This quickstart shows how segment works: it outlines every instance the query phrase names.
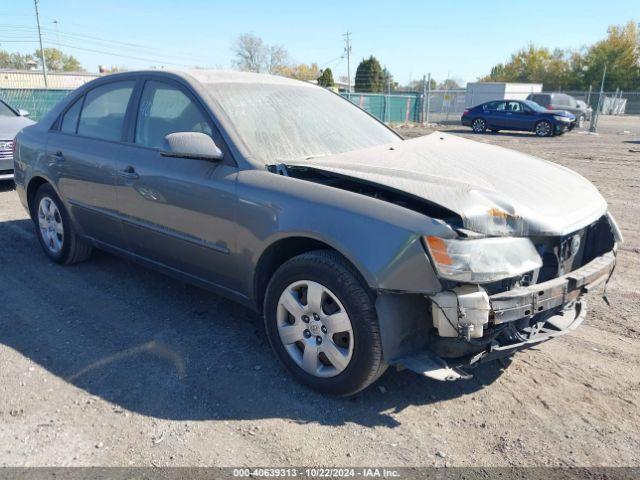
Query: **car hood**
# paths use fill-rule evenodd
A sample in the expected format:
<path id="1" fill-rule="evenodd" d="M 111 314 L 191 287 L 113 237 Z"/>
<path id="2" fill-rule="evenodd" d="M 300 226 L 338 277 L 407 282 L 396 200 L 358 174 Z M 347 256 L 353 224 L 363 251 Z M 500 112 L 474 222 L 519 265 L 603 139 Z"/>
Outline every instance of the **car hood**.
<path id="1" fill-rule="evenodd" d="M 562 166 L 519 152 L 466 139 L 445 133 L 437 132 L 430 135 L 388 145 L 290 163 L 322 170 L 399 190 L 449 209 L 461 217 L 465 229 L 487 235 L 544 236 L 568 234 L 595 221 L 607 211 L 607 204 L 596 188 L 582 176 Z"/>
<path id="2" fill-rule="evenodd" d="M 24 117 L 8 117 L 0 116 L 0 140 L 13 140 L 19 131 L 23 128 L 34 123 L 33 121 Z"/>

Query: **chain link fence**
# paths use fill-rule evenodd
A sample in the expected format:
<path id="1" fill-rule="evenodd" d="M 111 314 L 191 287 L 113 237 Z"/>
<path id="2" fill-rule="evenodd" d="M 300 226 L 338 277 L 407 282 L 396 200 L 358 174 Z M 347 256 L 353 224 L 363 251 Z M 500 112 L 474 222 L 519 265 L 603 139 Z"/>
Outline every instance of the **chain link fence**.
<path id="1" fill-rule="evenodd" d="M 56 90 L 34 89 L 0 89 L 0 99 L 15 109 L 21 109 L 29 112 L 29 118 L 37 121 L 59 101 L 66 97 L 72 90 Z"/>
<path id="2" fill-rule="evenodd" d="M 342 93 L 342 95 L 374 116 L 387 123 L 432 123 L 439 124 L 456 123 L 460 121 L 460 117 L 465 108 L 475 105 L 466 105 L 467 99 L 467 89 L 457 89 L 455 90 L 433 90 L 425 95 L 417 92 L 394 93 L 390 94 L 358 93 Z M 603 100 L 600 104 L 601 113 L 608 115 L 640 115 L 640 92 L 617 92 L 604 92 Z M 578 91 L 563 92 L 583 101 L 592 107 L 594 111 L 598 108 L 600 92 Z M 500 99 L 505 97 L 495 97 Z"/>
<path id="3" fill-rule="evenodd" d="M 342 93 L 341 95 L 382 121 L 395 124 L 414 123 L 433 123 L 437 124 L 458 123 L 465 108 L 474 105 L 466 105 L 466 89 L 433 90 L 425 95 L 415 92 L 385 94 L 363 93 Z M 18 89 L 0 89 L 0 98 L 14 108 L 29 111 L 31 118 L 37 121 L 59 101 L 73 90 Z M 600 105 L 601 113 L 609 115 L 623 114 L 640 115 L 640 92 L 605 92 L 603 100 Z M 565 92 L 586 103 L 596 110 L 599 103 L 599 92 L 576 91 Z"/>

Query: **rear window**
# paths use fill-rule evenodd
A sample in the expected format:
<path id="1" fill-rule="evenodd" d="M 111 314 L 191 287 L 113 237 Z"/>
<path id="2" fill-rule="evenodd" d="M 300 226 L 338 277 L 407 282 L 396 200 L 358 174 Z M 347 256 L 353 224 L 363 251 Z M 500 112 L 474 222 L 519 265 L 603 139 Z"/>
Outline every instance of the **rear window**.
<path id="1" fill-rule="evenodd" d="M 550 101 L 550 97 L 549 95 L 537 94 L 532 94 L 529 99 L 535 102 L 540 105 L 546 106 L 549 105 Z"/>
<path id="2" fill-rule="evenodd" d="M 82 106 L 82 97 L 77 100 L 71 108 L 67 110 L 67 111 L 63 117 L 60 128 L 60 131 L 66 133 L 76 133 L 78 123 L 78 119 L 80 114 L 80 110 Z"/>
<path id="3" fill-rule="evenodd" d="M 87 93 L 78 125 L 78 134 L 100 139 L 116 141 L 121 140 L 125 114 L 134 87 L 135 81 L 124 81 L 107 84 L 96 88 Z"/>

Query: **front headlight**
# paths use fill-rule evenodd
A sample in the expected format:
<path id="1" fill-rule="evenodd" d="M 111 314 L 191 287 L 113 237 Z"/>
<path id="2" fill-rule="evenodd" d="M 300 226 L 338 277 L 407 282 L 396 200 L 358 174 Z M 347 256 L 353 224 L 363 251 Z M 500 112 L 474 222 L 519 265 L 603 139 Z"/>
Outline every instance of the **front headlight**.
<path id="1" fill-rule="evenodd" d="M 554 119 L 558 121 L 564 122 L 568 122 L 571 120 L 567 117 L 565 117 L 558 115 L 554 115 Z"/>
<path id="2" fill-rule="evenodd" d="M 443 278 L 456 281 L 472 283 L 487 283 L 523 274 L 541 267 L 542 261 L 532 242 L 528 238 L 498 237 L 462 240 L 458 239 L 448 239 L 432 236 L 422 237 L 438 273 Z"/>

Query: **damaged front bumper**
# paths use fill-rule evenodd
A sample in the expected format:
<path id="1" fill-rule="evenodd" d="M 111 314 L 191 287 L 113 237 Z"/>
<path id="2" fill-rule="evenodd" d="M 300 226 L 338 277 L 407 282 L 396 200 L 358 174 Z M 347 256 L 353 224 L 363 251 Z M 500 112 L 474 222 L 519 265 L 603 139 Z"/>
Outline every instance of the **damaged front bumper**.
<path id="1" fill-rule="evenodd" d="M 397 357 L 389 363 L 409 369 L 425 376 L 439 380 L 454 380 L 468 376 L 463 369 L 509 356 L 520 350 L 531 347 L 574 330 L 582 323 L 586 315 L 586 303 L 582 297 L 588 292 L 605 284 L 615 265 L 615 253 L 612 251 L 594 259 L 582 267 L 565 275 L 542 283 L 495 294 L 490 296 L 490 327 L 484 337 L 471 340 L 459 337 L 441 337 L 432 333 L 426 346 L 417 352 Z M 506 335 L 507 330 L 522 322 L 533 326 L 525 333 Z"/>

